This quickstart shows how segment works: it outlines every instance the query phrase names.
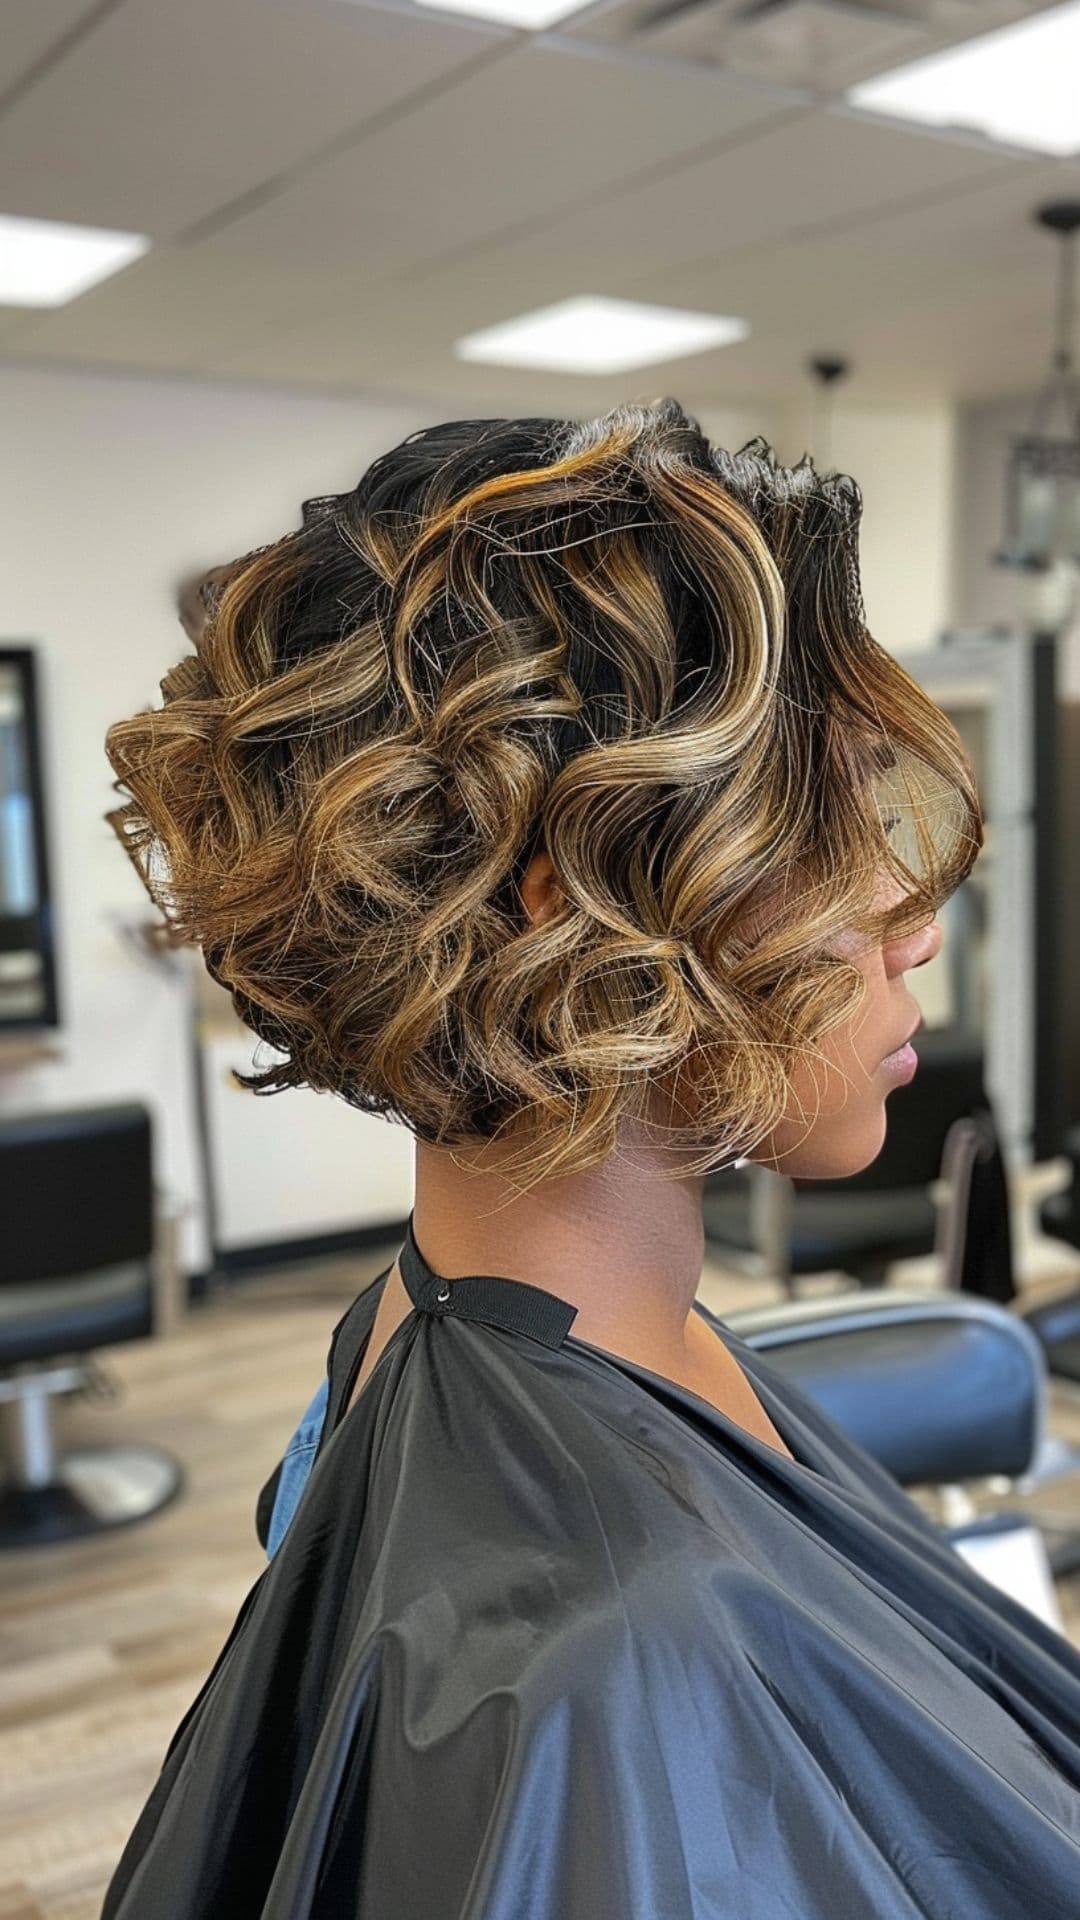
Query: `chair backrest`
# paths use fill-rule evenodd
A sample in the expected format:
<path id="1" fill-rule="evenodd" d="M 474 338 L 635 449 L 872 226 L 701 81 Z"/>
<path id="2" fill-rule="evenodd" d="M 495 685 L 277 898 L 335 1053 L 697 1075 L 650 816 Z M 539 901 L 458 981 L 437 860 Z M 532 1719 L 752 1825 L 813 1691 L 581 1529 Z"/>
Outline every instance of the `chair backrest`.
<path id="1" fill-rule="evenodd" d="M 870 1297 L 861 1294 L 785 1302 L 725 1314 L 724 1323 L 804 1391 L 904 1484 L 946 1484 L 1001 1474 L 1014 1479 L 1028 1470 L 1044 1442 L 1047 1416 L 1046 1361 L 1038 1339 L 1020 1317 L 997 1304 L 964 1296 L 888 1288 Z"/>
<path id="2" fill-rule="evenodd" d="M 155 1224 L 151 1112 L 143 1103 L 133 1102 L 0 1114 L 0 1286 L 53 1280 L 153 1257 Z"/>
<path id="3" fill-rule="evenodd" d="M 948 1132 L 942 1164 L 942 1178 L 949 1183 L 949 1202 L 939 1215 L 935 1250 L 940 1258 L 943 1284 L 947 1288 L 1008 1304 L 1016 1298 L 1009 1194 L 1003 1155 L 992 1107 L 988 1100 L 982 1108 L 953 1122 Z"/>

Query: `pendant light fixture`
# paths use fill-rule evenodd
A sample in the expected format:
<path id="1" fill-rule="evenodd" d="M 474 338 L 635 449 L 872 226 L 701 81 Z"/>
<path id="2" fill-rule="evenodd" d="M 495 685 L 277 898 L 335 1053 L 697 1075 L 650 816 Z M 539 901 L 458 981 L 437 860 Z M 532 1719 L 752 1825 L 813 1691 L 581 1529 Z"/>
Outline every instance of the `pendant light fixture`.
<path id="1" fill-rule="evenodd" d="M 847 376 L 851 369 L 850 361 L 841 357 L 826 355 L 815 355 L 808 358 L 805 366 L 816 382 L 812 404 L 811 425 L 811 451 L 815 466 L 820 473 L 827 472 L 832 460 L 832 395 L 830 390 L 836 381 Z M 819 391 L 827 397 L 827 404 L 819 410 L 818 395 Z"/>
<path id="2" fill-rule="evenodd" d="M 1075 314 L 1075 237 L 1080 224 L 1080 200 L 1045 203 L 1032 217 L 1060 240 L 1058 300 L 1052 371 L 1038 397 L 1026 432 L 1014 439 L 1006 477 L 1006 529 L 1003 543 L 992 556 L 995 564 L 1032 577 L 1026 596 L 1041 626 L 1058 626 L 1068 618 L 1080 576 L 1080 392 L 1073 364 L 1073 337 Z"/>

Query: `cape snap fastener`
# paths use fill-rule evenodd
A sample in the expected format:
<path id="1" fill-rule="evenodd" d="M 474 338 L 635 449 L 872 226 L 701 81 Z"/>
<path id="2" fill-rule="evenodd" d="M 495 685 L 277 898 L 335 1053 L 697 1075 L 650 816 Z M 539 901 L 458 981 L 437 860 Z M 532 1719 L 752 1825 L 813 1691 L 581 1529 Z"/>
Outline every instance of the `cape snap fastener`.
<path id="1" fill-rule="evenodd" d="M 450 1289 L 448 1285 L 436 1295 L 436 1300 L 440 1303 L 444 1303 L 450 1300 Z"/>

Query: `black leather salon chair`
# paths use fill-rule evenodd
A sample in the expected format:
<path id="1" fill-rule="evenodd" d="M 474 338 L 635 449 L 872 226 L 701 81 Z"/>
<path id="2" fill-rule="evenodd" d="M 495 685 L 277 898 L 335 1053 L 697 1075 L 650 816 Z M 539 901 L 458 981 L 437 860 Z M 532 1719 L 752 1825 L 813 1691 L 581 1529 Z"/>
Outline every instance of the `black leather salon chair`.
<path id="1" fill-rule="evenodd" d="M 953 1121 L 979 1108 L 985 1101 L 983 1049 L 979 1037 L 929 1029 L 916 1038 L 920 1066 L 913 1080 L 889 1094 L 887 1136 L 876 1159 L 859 1173 L 836 1180 L 793 1179 L 755 1167 L 727 1169 L 707 1178 L 702 1202 L 707 1249 L 719 1263 L 779 1280 L 792 1299 L 797 1295 L 797 1275 L 839 1270 L 864 1287 L 880 1287 L 892 1262 L 931 1254 L 935 1248 L 938 1210 L 930 1190 L 940 1177 L 946 1137 Z"/>
<path id="2" fill-rule="evenodd" d="M 859 1293 L 735 1310 L 723 1322 L 806 1392 L 904 1485 L 944 1486 L 999 1476 L 1018 1481 L 1040 1452 L 1047 1425 L 1047 1372 L 1041 1346 L 1023 1320 L 995 1302 L 929 1290 L 890 1288 L 872 1296 Z"/>
<path id="3" fill-rule="evenodd" d="M 144 1104 L 124 1103 L 0 1115 L 0 1548 L 34 1546 L 96 1533 L 146 1518 L 174 1499 L 184 1483 L 183 1469 L 169 1454 L 153 1446 L 110 1445 L 61 1452 L 53 1428 L 54 1401 L 63 1393 L 88 1392 L 96 1398 L 115 1399 L 116 1390 L 90 1356 L 93 1350 L 168 1334 L 178 1316 L 177 1214 L 154 1181 L 151 1116 Z"/>
<path id="4" fill-rule="evenodd" d="M 1074 1284 L 1053 1299 L 1047 1301 L 1027 1316 L 1046 1347 L 1051 1372 L 1062 1379 L 1080 1384 L 1080 1288 Z M 1066 1190 L 1049 1196 L 1042 1204 L 1039 1215 L 1042 1231 L 1048 1236 L 1058 1238 L 1075 1248 L 1080 1248 L 1080 1126 L 1072 1126 L 1066 1132 L 1063 1143 L 1063 1154 L 1071 1164 L 1072 1176 Z"/>
<path id="5" fill-rule="evenodd" d="M 875 1456 L 903 1485 L 931 1491 L 941 1534 L 988 1577 L 1062 1627 L 1052 1581 L 1076 1570 L 1077 1515 L 1062 1538 L 1063 1515 L 1040 1516 L 1025 1502 L 1047 1442 L 1047 1370 L 1041 1345 L 1023 1320 L 995 1301 L 890 1288 L 875 1296 L 860 1294 L 742 1309 L 724 1316 L 726 1324 L 801 1388 Z M 1009 1507 L 977 1509 L 971 1484 L 989 1481 L 996 1492 L 1018 1496 Z"/>
<path id="6" fill-rule="evenodd" d="M 1068 1280 L 1062 1291 L 1048 1298 L 1027 1299 L 1016 1289 L 1012 1257 L 1008 1186 L 992 1102 L 987 1099 L 980 1109 L 954 1122 L 947 1139 L 942 1172 L 952 1191 L 951 1226 L 942 1228 L 943 1282 L 947 1287 L 988 1295 L 1012 1308 L 1042 1345 L 1050 1375 L 1074 1385 L 1080 1381 L 1080 1287 Z M 1072 1191 L 1052 1197 L 1070 1208 L 1074 1204 Z M 1039 1214 L 1044 1230 L 1048 1201 Z M 1060 1208 L 1051 1218 L 1061 1219 Z"/>
<path id="7" fill-rule="evenodd" d="M 992 1106 L 986 1103 L 951 1123 L 939 1167 L 948 1189 L 933 1248 L 940 1258 L 939 1285 L 932 1289 L 887 1287 L 870 1295 L 853 1291 L 822 1299 L 789 1301 L 734 1311 L 724 1321 L 809 1394 L 906 1486 L 933 1487 L 958 1518 L 950 1537 L 970 1536 L 975 1512 L 966 1484 L 997 1479 L 1023 1501 L 1055 1481 L 1074 1478 L 1080 1507 L 1080 1451 L 1048 1434 L 1048 1389 L 1054 1354 L 1051 1315 L 1017 1295 L 1013 1277 L 1008 1187 Z M 1054 1577 L 1073 1573 L 1080 1564 L 1080 1513 L 1041 1513 L 1024 1504 L 1011 1514 L 987 1515 L 982 1529 L 1035 1526 L 1047 1531 L 1047 1565 Z"/>

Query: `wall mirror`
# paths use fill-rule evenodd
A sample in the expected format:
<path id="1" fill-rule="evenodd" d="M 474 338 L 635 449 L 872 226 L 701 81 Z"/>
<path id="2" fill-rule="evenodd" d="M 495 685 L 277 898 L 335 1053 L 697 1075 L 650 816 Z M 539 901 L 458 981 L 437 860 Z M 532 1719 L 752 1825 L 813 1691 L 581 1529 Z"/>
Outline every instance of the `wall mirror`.
<path id="1" fill-rule="evenodd" d="M 30 646 L 0 645 L 0 1031 L 58 1026 L 54 913 L 49 877 L 35 653 Z"/>

